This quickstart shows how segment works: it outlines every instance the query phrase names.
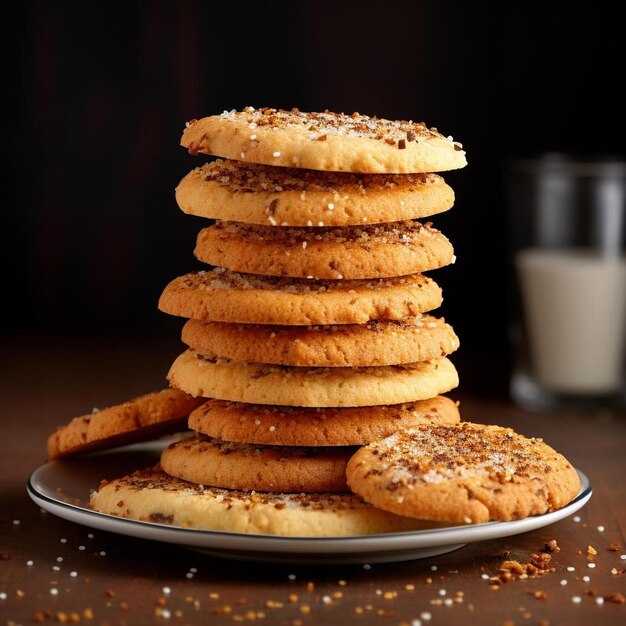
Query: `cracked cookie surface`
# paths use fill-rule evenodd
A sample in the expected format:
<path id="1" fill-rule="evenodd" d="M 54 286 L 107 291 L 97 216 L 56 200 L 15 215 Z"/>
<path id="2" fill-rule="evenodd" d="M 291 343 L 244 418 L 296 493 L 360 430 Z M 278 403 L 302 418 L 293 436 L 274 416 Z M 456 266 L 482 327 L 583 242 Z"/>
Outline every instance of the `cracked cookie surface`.
<path id="1" fill-rule="evenodd" d="M 383 440 L 361 448 L 348 463 L 347 475 L 350 488 L 369 502 L 382 509 L 417 518 L 460 523 L 478 523 L 492 520 L 507 521 L 546 513 L 563 507 L 575 497 L 580 488 L 580 480 L 576 471 L 566 459 L 540 439 L 529 439 L 507 428 L 465 422 L 455 425 L 442 425 L 415 428 L 399 432 Z"/>

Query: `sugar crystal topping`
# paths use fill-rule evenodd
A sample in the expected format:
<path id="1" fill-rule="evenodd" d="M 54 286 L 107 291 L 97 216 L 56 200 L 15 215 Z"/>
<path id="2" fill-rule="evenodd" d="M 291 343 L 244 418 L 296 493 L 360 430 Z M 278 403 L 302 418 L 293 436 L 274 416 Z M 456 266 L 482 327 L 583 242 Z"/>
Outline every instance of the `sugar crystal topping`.
<path id="1" fill-rule="evenodd" d="M 386 439 L 367 448 L 376 459 L 375 473 L 383 472 L 388 480 L 387 488 L 393 492 L 402 486 L 409 486 L 419 483 L 439 483 L 445 481 L 481 477 L 492 479 L 502 483 L 541 476 L 551 471 L 551 462 L 557 461 L 561 466 L 564 460 L 540 439 L 528 439 L 507 428 L 463 423 L 455 426 L 440 425 L 406 430 L 397 433 Z"/>
<path id="2" fill-rule="evenodd" d="M 212 228 L 214 232 L 221 236 L 247 240 L 254 239 L 262 241 L 276 242 L 293 246 L 301 246 L 303 242 L 307 244 L 317 242 L 379 244 L 412 245 L 423 244 L 424 240 L 442 234 L 429 223 L 424 224 L 418 221 L 408 221 L 362 226 L 338 227 L 285 227 L 278 229 L 271 226 L 254 225 L 227 221 L 218 221 Z"/>
<path id="3" fill-rule="evenodd" d="M 402 277 L 366 280 L 327 281 L 312 279 L 305 279 L 274 277 L 239 273 L 218 267 L 207 271 L 202 270 L 185 275 L 178 279 L 187 289 L 214 290 L 228 289 L 278 291 L 296 294 L 308 293 L 341 292 L 354 292 L 365 289 L 378 290 L 403 286 L 407 288 L 421 288 L 432 281 L 428 278 L 420 274 L 416 274 Z"/>
<path id="4" fill-rule="evenodd" d="M 251 133 L 258 133 L 258 129 L 266 128 L 277 129 L 298 129 L 307 133 L 307 138 L 312 141 L 325 141 L 330 136 L 340 136 L 378 140 L 401 149 L 406 149 L 409 143 L 437 139 L 448 141 L 451 149 L 461 150 L 462 145 L 439 133 L 436 128 L 429 128 L 424 122 L 396 121 L 362 115 L 357 112 L 350 114 L 327 112 L 301 112 L 296 107 L 289 111 L 270 108 L 259 108 L 247 107 L 242 111 L 224 111 L 220 117 L 247 125 Z"/>
<path id="5" fill-rule="evenodd" d="M 327 510 L 331 511 L 366 508 L 370 507 L 358 496 L 346 493 L 264 493 L 222 489 L 188 482 L 170 476 L 161 470 L 159 466 L 136 471 L 129 475 L 111 482 L 111 486 L 116 489 L 123 488 L 135 491 L 154 490 L 185 497 L 204 496 L 218 502 L 222 502 L 226 505 L 252 507 L 262 505 L 269 505 L 278 508 L 294 508 L 308 510 Z M 105 480 L 101 485 L 101 489 L 107 485 Z"/>
<path id="6" fill-rule="evenodd" d="M 302 200 L 306 200 L 306 193 L 320 192 L 327 193 L 359 193 L 364 194 L 370 191 L 390 190 L 400 188 L 406 191 L 412 191 L 430 184 L 443 183 L 442 177 L 434 173 L 420 174 L 359 174 L 339 172 L 329 172 L 247 163 L 241 161 L 218 159 L 210 163 L 205 164 L 195 170 L 204 181 L 218 184 L 240 193 L 275 193 L 295 191 L 305 194 Z"/>
<path id="7" fill-rule="evenodd" d="M 233 454 L 249 457 L 268 457 L 280 459 L 340 457 L 354 453 L 354 448 L 341 446 L 325 447 L 319 447 L 259 445 L 237 442 L 230 442 L 212 438 L 205 435 L 199 434 L 172 444 L 169 448 L 182 448 L 200 454 L 212 451 L 224 456 Z"/>

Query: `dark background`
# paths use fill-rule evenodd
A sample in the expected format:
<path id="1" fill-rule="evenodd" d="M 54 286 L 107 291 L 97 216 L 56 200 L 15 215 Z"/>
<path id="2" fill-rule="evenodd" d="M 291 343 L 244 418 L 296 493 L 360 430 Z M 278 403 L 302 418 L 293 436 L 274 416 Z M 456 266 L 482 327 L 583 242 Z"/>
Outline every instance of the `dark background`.
<path id="1" fill-rule="evenodd" d="M 571 2 L 431 2 L 164 2 L 85 3 L 47 2 L 16 3 L 6 11 L 4 23 L 4 101 L 10 106 L 2 149 L 5 176 L 2 247 L 4 274 L 4 337 L 69 334 L 81 340 L 87 335 L 178 334 L 181 323 L 156 311 L 157 297 L 170 278 L 198 267 L 191 250 L 202 220 L 185 216 L 176 207 L 172 191 L 180 178 L 204 157 L 191 158 L 177 143 L 186 120 L 248 105 L 367 113 L 392 118 L 423 120 L 462 141 L 468 152 L 470 167 L 444 176 L 458 194 L 454 210 L 433 220 L 453 241 L 459 260 L 455 266 L 438 271 L 435 279 L 445 288 L 444 313 L 462 338 L 458 359 L 465 391 L 505 391 L 507 375 L 506 240 L 503 170 L 508 158 L 541 151 L 612 152 L 623 150 L 624 104 L 617 95 L 624 79 L 622 46 L 617 44 L 619 23 L 609 3 L 593 2 L 578 13 Z"/>

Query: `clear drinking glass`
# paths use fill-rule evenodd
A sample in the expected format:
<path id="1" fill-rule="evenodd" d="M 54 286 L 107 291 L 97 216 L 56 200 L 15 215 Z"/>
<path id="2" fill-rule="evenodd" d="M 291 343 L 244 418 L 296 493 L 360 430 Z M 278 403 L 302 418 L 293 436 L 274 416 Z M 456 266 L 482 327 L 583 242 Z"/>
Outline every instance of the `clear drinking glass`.
<path id="1" fill-rule="evenodd" d="M 553 408 L 564 405 L 597 406 L 625 405 L 626 395 L 624 357 L 626 340 L 626 260 L 624 247 L 626 222 L 626 160 L 617 158 L 578 158 L 561 154 L 547 154 L 535 159 L 518 160 L 510 164 L 508 175 L 509 240 L 514 289 L 511 293 L 512 316 L 510 329 L 515 360 L 511 383 L 511 393 L 514 400 L 530 409 Z"/>

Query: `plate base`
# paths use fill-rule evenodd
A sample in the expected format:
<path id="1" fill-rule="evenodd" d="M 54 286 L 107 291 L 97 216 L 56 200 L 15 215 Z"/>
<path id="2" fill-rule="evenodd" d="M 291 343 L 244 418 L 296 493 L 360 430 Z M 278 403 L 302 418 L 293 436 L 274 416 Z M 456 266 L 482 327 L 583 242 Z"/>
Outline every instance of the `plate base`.
<path id="1" fill-rule="evenodd" d="M 343 564 L 388 563 L 415 560 L 442 555 L 464 547 L 466 543 L 440 546 L 411 550 L 392 551 L 376 553 L 321 554 L 314 555 L 303 553 L 286 554 L 276 553 L 194 548 L 190 550 L 209 556 L 235 560 L 254 562 L 268 562 L 286 564 L 326 565 Z"/>

